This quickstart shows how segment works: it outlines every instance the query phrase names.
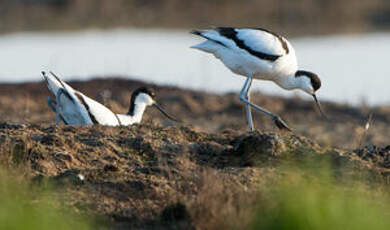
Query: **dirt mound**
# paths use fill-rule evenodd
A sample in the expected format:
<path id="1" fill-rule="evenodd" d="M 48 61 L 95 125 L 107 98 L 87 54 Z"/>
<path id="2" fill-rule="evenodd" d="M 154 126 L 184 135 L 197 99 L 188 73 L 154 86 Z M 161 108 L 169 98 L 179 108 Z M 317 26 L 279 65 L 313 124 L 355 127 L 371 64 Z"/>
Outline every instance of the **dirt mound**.
<path id="1" fill-rule="evenodd" d="M 353 149 L 369 144 L 380 146 L 387 146 L 390 130 L 390 110 L 388 106 L 378 107 L 355 107 L 327 102 L 323 102 L 324 108 L 331 119 L 327 121 L 322 119 L 311 100 L 307 101 L 297 97 L 289 99 L 254 93 L 252 97 L 253 102 L 281 116 L 293 129 L 295 134 L 305 136 L 325 146 L 336 146 L 343 149 Z M 96 79 L 84 82 L 78 81 L 70 81 L 70 85 L 91 97 L 103 103 L 117 113 L 125 113 L 128 109 L 131 92 L 139 86 L 150 86 L 157 89 L 157 99 L 166 109 L 170 113 L 175 115 L 196 130 L 210 133 L 233 132 L 232 130 L 243 133 L 248 130 L 245 117 L 243 104 L 239 100 L 236 93 L 229 93 L 221 95 L 165 86 L 159 86 L 143 82 L 116 78 Z M 46 97 L 49 93 L 44 82 L 38 83 L 6 84 L 0 84 L 0 121 L 22 124 L 54 124 L 54 115 L 46 104 Z M 263 132 L 278 132 L 278 130 L 269 118 L 254 111 L 253 114 L 255 127 Z M 163 125 L 173 124 L 164 118 L 160 113 L 152 108 L 148 108 L 142 122 L 154 121 Z M 365 134 L 364 127 L 370 114 L 373 114 L 373 121 Z"/>
<path id="2" fill-rule="evenodd" d="M 7 123 L 0 123 L 0 132 L 2 164 L 9 168 L 19 168 L 34 183 L 41 184 L 50 183 L 55 187 L 55 191 L 65 200 L 64 204 L 80 212 L 91 213 L 103 217 L 113 229 L 223 229 L 233 223 L 242 223 L 237 219 L 244 215 L 241 208 L 254 202 L 261 185 L 276 179 L 281 172 L 274 168 L 287 162 L 317 162 L 310 167 L 318 167 L 321 161 L 330 160 L 334 170 L 344 169 L 371 171 L 371 162 L 362 160 L 353 153 L 346 153 L 333 149 L 324 149 L 309 139 L 297 135 L 254 132 L 241 134 L 233 131 L 228 131 L 218 134 L 205 133 L 186 126 L 163 126 L 152 123 L 127 127 L 113 127 L 95 126 L 91 127 L 32 125 L 18 125 Z M 383 172 L 378 168 L 375 173 Z M 305 161 L 312 158 L 316 161 Z"/>
<path id="3" fill-rule="evenodd" d="M 103 127 L 53 126 L 55 116 L 46 105 L 46 98 L 49 94 L 44 83 L 0 84 L 0 164 L 12 171 L 16 171 L 33 184 L 51 185 L 63 204 L 75 211 L 101 217 L 104 224 L 114 229 L 225 229 L 232 226 L 243 229 L 261 192 L 287 173 L 286 168 L 298 167 L 309 176 L 316 169 L 323 167 L 330 168 L 331 176 L 338 179 L 352 176 L 388 183 L 389 171 L 389 147 L 374 147 L 388 144 L 390 110 L 386 107 L 355 107 L 323 102 L 331 121 L 325 121 L 318 115 L 311 101 L 305 101 L 298 98 L 289 99 L 267 96 L 256 93 L 252 96 L 254 102 L 280 115 L 294 129 L 293 133 L 281 133 L 267 117 L 254 113 L 255 124 L 260 131 L 248 133 L 243 107 L 235 93 L 220 95 L 171 87 L 151 85 L 143 82 L 113 78 L 109 79 L 96 79 L 85 82 L 73 81 L 70 85 L 103 103 L 117 113 L 127 111 L 131 91 L 142 85 L 152 86 L 158 90 L 157 99 L 168 111 L 185 122 L 180 126 L 167 120 L 153 109 L 147 109 L 142 125 L 126 127 Z M 368 114 L 374 114 L 369 129 L 365 129 Z"/>

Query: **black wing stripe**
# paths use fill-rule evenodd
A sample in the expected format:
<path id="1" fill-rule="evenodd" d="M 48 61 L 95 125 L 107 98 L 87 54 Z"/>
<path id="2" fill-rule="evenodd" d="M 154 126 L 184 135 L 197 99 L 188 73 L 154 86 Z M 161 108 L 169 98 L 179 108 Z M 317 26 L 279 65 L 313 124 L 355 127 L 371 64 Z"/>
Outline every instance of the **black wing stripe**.
<path id="1" fill-rule="evenodd" d="M 52 74 L 61 85 L 61 86 L 65 88 L 65 86 L 61 80 L 60 80 L 58 76 L 57 76 L 52 72 L 50 70 L 50 74 Z"/>
<path id="2" fill-rule="evenodd" d="M 75 104 L 75 101 L 73 97 L 72 98 L 68 91 L 64 88 L 63 87 L 62 93 L 70 100 L 71 100 L 72 103 Z"/>
<path id="3" fill-rule="evenodd" d="M 100 123 L 96 120 L 95 116 L 91 113 L 89 106 L 85 101 L 82 95 L 77 92 L 75 92 L 75 94 L 80 101 L 86 109 L 91 120 L 92 120 L 93 124 L 98 124 Z"/>
<path id="4" fill-rule="evenodd" d="M 72 102 L 73 103 L 75 104 L 75 101 L 73 97 L 71 97 L 71 96 L 63 83 L 59 78 L 59 77 L 54 74 L 54 73 L 50 71 L 50 75 L 51 73 L 61 85 L 63 88 L 63 92 L 68 99 L 70 99 Z"/>
<path id="5" fill-rule="evenodd" d="M 288 44 L 287 43 L 283 37 L 276 33 L 263 28 L 254 28 L 252 29 L 263 31 L 271 34 L 279 39 L 280 43 L 281 43 L 284 50 L 285 50 L 286 54 L 290 53 L 289 52 Z"/>
<path id="6" fill-rule="evenodd" d="M 233 40 L 238 47 L 245 50 L 251 54 L 261 59 L 269 61 L 276 61 L 282 55 L 274 55 L 261 52 L 253 50 L 244 43 L 244 41 L 240 40 L 237 36 L 237 31 L 234 30 L 236 29 L 229 27 L 220 27 L 216 29 L 218 31 L 220 35 L 230 39 Z"/>

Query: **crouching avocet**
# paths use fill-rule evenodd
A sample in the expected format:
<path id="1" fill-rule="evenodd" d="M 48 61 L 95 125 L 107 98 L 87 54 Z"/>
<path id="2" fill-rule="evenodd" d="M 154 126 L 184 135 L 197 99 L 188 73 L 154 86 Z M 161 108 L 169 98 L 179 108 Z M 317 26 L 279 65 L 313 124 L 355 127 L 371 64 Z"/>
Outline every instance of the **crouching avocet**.
<path id="1" fill-rule="evenodd" d="M 257 79 L 273 81 L 281 87 L 287 90 L 299 89 L 313 96 L 320 112 L 325 118 L 315 93 L 321 86 L 321 81 L 317 75 L 308 71 L 298 70 L 294 47 L 283 37 L 267 30 L 259 28 L 242 28 L 220 27 L 219 28 L 202 31 L 195 30 L 191 33 L 200 36 L 208 40 L 191 47 L 197 49 L 210 53 L 223 62 L 225 66 L 235 73 L 247 77 L 244 85 L 240 92 L 239 97 L 245 104 L 247 115 L 248 124 L 252 132 L 254 130 L 250 106 L 272 118 L 278 127 L 290 130 L 286 123 L 278 116 L 250 102 L 249 93 L 253 78 Z"/>
<path id="2" fill-rule="evenodd" d="M 48 88 L 55 96 L 55 100 L 48 97 L 47 100 L 49 106 L 55 113 L 55 121 L 57 125 L 62 120 L 65 124 L 72 125 L 91 125 L 96 124 L 112 126 L 124 125 L 125 126 L 141 122 L 143 114 L 147 106 L 154 106 L 162 112 L 166 117 L 177 122 L 178 120 L 169 115 L 159 106 L 155 100 L 155 94 L 152 89 L 143 87 L 139 88 L 132 93 L 129 110 L 127 114 L 116 114 L 106 107 L 98 102 L 86 96 L 82 92 L 77 91 L 60 79 L 52 72 L 48 75 L 44 72 L 42 73 L 47 84 Z"/>

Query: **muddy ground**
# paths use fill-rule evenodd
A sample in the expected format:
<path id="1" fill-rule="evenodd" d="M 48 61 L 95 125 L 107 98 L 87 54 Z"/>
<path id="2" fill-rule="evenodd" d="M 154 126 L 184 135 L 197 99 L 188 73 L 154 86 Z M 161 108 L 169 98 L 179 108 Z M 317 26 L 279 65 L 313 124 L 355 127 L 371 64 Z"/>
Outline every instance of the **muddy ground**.
<path id="1" fill-rule="evenodd" d="M 322 103 L 330 119 L 329 121 L 323 119 L 317 112 L 313 102 L 295 98 L 283 98 L 254 93 L 251 99 L 257 104 L 279 115 L 286 121 L 296 134 L 305 136 L 325 146 L 335 146 L 339 148 L 352 149 L 369 144 L 384 146 L 389 145 L 390 129 L 390 106 L 384 106 L 372 108 L 363 106 L 355 107 L 323 101 Z M 154 87 L 157 91 L 158 101 L 172 114 L 184 121 L 186 126 L 190 126 L 199 131 L 218 133 L 228 130 L 234 130 L 240 133 L 248 130 L 245 117 L 243 104 L 239 100 L 236 93 L 231 93 L 220 95 L 171 87 L 151 85 L 143 82 L 115 78 L 113 79 L 97 79 L 84 82 L 73 81 L 69 84 L 87 95 L 103 103 L 117 113 L 125 113 L 128 109 L 130 94 L 135 88 L 145 85 Z M 43 83 L 0 84 L 0 120 L 12 123 L 35 124 L 54 124 L 54 116 L 46 104 L 46 97 L 49 93 Z M 278 130 L 269 118 L 257 112 L 253 112 L 256 128 L 260 131 L 272 131 L 277 132 Z M 153 108 L 148 108 L 143 121 L 145 123 L 153 121 L 165 126 L 172 125 Z M 364 128 L 370 114 L 374 114 L 368 132 L 363 133 Z"/>
<path id="2" fill-rule="evenodd" d="M 79 213 L 91 215 L 99 220 L 100 225 L 112 229 L 225 229 L 232 226 L 243 230 L 251 216 L 251 208 L 256 201 L 259 193 L 284 175 L 280 165 L 293 162 L 298 165 L 303 164 L 305 168 L 318 167 L 323 161 L 331 164 L 332 172 L 338 176 L 353 173 L 362 173 L 373 181 L 388 183 L 390 174 L 390 147 L 388 146 L 390 107 L 360 108 L 324 102 L 324 107 L 332 120 L 324 121 L 317 113 L 311 101 L 273 97 L 257 94 L 253 96 L 255 102 L 282 116 L 294 128 L 294 133 L 281 132 L 264 116 L 255 112 L 255 122 L 259 130 L 249 134 L 243 114 L 243 107 L 235 94 L 218 95 L 169 87 L 155 86 L 160 103 L 171 113 L 183 120 L 183 125 L 168 121 L 151 108 L 147 109 L 143 124 L 129 127 L 85 127 L 53 125 L 54 116 L 45 103 L 48 92 L 42 83 L 0 85 L 0 138 L 1 164 L 10 170 L 19 170 L 24 177 L 33 184 L 53 184 L 57 195 L 64 205 Z M 117 112 L 126 112 L 128 104 L 130 91 L 146 83 L 120 79 L 98 79 L 85 82 L 70 82 L 71 85 L 88 95 L 101 101 Z M 373 113 L 373 120 L 367 132 L 363 132 L 369 113 Z M 104 98 L 101 92 L 112 95 Z"/>

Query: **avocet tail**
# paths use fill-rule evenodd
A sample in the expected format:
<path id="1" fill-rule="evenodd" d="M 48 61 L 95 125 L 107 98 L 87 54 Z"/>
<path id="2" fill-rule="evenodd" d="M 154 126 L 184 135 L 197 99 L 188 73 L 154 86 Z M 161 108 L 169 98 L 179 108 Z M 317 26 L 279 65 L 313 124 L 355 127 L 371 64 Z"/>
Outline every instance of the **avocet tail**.
<path id="1" fill-rule="evenodd" d="M 193 30 L 189 33 L 205 38 L 207 40 L 205 41 L 200 43 L 192 46 L 190 48 L 198 49 L 207 52 L 213 53 L 218 49 L 222 47 L 227 47 L 226 42 L 227 44 L 228 40 L 219 34 L 218 31 L 214 30 Z"/>
<path id="2" fill-rule="evenodd" d="M 42 71 L 42 74 L 47 84 L 48 89 L 57 97 L 57 96 L 59 92 L 60 91 L 73 102 L 76 102 L 77 100 L 74 94 L 75 90 L 70 86 L 63 81 L 59 79 L 59 77 L 54 74 L 54 73 L 50 71 L 48 75 L 46 72 Z"/>
<path id="3" fill-rule="evenodd" d="M 193 30 L 191 31 L 190 32 L 190 33 L 198 36 L 204 37 L 203 33 L 206 31 L 197 30 Z"/>
<path id="4" fill-rule="evenodd" d="M 47 84 L 48 89 L 55 95 L 57 95 L 57 92 L 62 88 L 64 91 L 65 89 L 64 83 L 58 78 L 58 77 L 54 75 L 50 72 L 50 74 L 48 74 L 44 71 L 41 72 Z"/>

